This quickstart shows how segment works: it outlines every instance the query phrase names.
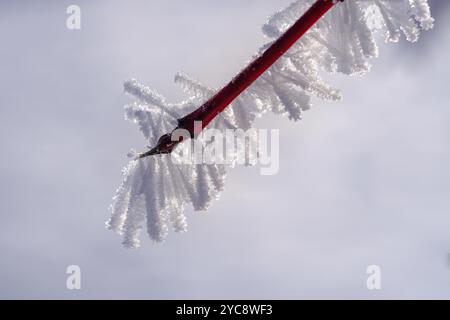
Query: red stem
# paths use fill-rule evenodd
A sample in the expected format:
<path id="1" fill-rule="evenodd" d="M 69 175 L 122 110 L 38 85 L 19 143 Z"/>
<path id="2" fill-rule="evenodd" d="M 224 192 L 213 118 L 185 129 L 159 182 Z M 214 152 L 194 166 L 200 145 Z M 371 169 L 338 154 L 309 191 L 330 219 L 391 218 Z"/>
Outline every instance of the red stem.
<path id="1" fill-rule="evenodd" d="M 333 0 L 317 0 L 305 14 L 279 38 L 261 55 L 252 62 L 243 70 L 230 82 L 200 107 L 191 113 L 178 120 L 178 129 L 184 129 L 188 130 L 192 137 L 199 133 L 194 131 L 194 122 L 201 122 L 201 125 L 195 127 L 196 131 L 200 131 L 204 128 L 235 99 L 244 91 L 281 57 L 326 13 L 339 1 Z M 171 141 L 171 134 L 170 133 L 161 137 L 156 147 L 142 156 L 161 153 L 170 153 L 179 142 L 177 141 Z"/>

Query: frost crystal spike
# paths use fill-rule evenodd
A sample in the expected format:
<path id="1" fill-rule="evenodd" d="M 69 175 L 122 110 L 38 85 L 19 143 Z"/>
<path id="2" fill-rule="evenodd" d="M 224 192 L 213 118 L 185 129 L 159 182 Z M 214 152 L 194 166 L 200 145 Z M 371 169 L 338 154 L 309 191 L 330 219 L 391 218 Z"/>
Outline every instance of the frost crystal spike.
<path id="1" fill-rule="evenodd" d="M 146 227 L 149 237 L 155 241 L 163 241 L 170 227 L 179 232 L 185 231 L 187 226 L 183 212 L 186 205 L 191 203 L 196 211 L 206 210 L 213 199 L 217 199 L 223 189 L 227 167 L 221 164 L 181 164 L 175 162 L 177 145 L 184 140 L 173 136 L 174 128 L 186 129 L 190 137 L 194 137 L 206 127 L 220 130 L 241 128 L 245 130 L 251 128 L 255 119 L 268 111 L 288 116 L 291 120 L 300 120 L 303 112 L 311 108 L 311 97 L 316 96 L 325 100 L 338 100 L 341 96 L 339 90 L 333 88 L 320 78 L 320 72 L 351 74 L 363 74 L 370 70 L 369 59 L 379 55 L 374 33 L 380 31 L 384 33 L 387 41 L 397 42 L 403 33 L 408 41 L 416 42 L 422 30 L 432 29 L 434 21 L 426 0 L 298 0 L 285 9 L 273 15 L 263 27 L 264 34 L 274 40 L 261 48 L 254 60 L 229 83 L 217 92 L 184 74 L 178 74 L 175 79 L 190 97 L 179 104 L 170 104 L 159 94 L 134 80 L 125 81 L 125 92 L 136 98 L 136 102 L 125 107 L 126 118 L 137 124 L 152 148 L 147 152 L 138 155 L 130 154 L 135 157 L 123 170 L 124 179 L 113 200 L 111 217 L 106 226 L 124 236 L 123 246 L 133 248 L 138 247 L 140 231 Z M 195 121 L 202 121 L 200 126 L 194 126 Z"/>

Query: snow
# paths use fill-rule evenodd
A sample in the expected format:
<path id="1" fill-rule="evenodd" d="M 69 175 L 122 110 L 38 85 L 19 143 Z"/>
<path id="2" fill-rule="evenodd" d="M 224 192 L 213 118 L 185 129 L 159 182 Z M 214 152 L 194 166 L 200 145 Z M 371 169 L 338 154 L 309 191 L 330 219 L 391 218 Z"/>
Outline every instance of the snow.
<path id="1" fill-rule="evenodd" d="M 402 33 L 409 42 L 417 41 L 422 30 L 431 30 L 434 21 L 431 15 L 427 0 L 349 0 L 337 5 L 322 19 L 275 64 L 207 127 L 221 130 L 241 128 L 245 130 L 251 128 L 255 119 L 269 111 L 286 116 L 293 120 L 300 120 L 303 112 L 312 107 L 311 100 L 313 96 L 326 100 L 336 101 L 342 97 L 340 91 L 325 82 L 321 77 L 322 73 L 364 74 L 370 70 L 369 60 L 378 56 L 376 33 L 381 32 L 389 42 L 398 42 Z M 131 160 L 123 170 L 123 182 L 117 190 L 111 206 L 111 217 L 106 226 L 122 235 L 124 247 L 137 248 L 140 244 L 140 232 L 145 229 L 151 239 L 157 242 L 163 241 L 171 227 L 177 232 L 187 231 L 186 217 L 183 212 L 189 203 L 197 211 L 207 210 L 213 200 L 218 198 L 223 190 L 227 169 L 225 165 L 214 164 L 174 163 L 174 159 L 167 155 L 158 155 L 139 160 Z M 125 108 L 125 117 L 138 125 L 148 142 L 149 146 L 154 146 L 160 136 L 174 129 L 178 119 L 192 111 L 214 94 L 215 90 L 180 72 L 175 78 L 189 97 L 178 104 L 169 103 L 158 93 L 133 79 L 125 82 L 124 91 L 137 100 Z M 263 27 L 264 35 L 275 40 L 311 6 L 313 0 L 299 0 L 272 16 Z M 260 53 L 268 46 L 270 42 L 261 48 Z M 134 158 L 135 152 L 131 151 L 129 156 Z"/>

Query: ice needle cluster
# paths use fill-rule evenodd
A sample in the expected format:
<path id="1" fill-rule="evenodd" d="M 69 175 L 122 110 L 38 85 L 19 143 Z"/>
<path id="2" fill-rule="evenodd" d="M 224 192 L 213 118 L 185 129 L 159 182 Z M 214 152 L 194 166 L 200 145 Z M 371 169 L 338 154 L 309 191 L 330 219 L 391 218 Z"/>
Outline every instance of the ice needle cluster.
<path id="1" fill-rule="evenodd" d="M 324 73 L 363 74 L 370 70 L 370 59 L 378 56 L 376 33 L 382 32 L 388 42 L 397 42 L 403 34 L 408 41 L 416 42 L 421 32 L 433 28 L 433 20 L 427 0 L 346 0 L 333 8 L 300 40 L 277 62 L 207 127 L 221 129 L 250 129 L 256 118 L 269 111 L 286 116 L 293 120 L 300 120 L 303 112 L 311 108 L 312 96 L 331 101 L 341 99 L 341 93 L 323 80 L 320 75 Z M 111 207 L 111 216 L 106 227 L 123 235 L 123 245 L 132 249 L 140 246 L 140 231 L 145 230 L 153 241 L 163 241 L 171 228 L 179 232 L 186 231 L 187 226 L 184 208 L 190 205 L 197 211 L 207 210 L 213 199 L 218 198 L 223 188 L 227 166 L 218 164 L 176 164 L 169 155 L 158 155 L 139 160 L 131 160 L 123 170 L 123 182 L 116 192 Z M 134 98 L 135 102 L 125 107 L 126 118 L 138 125 L 148 142 L 149 146 L 154 146 L 158 138 L 176 127 L 178 119 L 192 111 L 214 94 L 216 90 L 205 85 L 184 74 L 177 74 L 175 79 L 189 96 L 186 100 L 177 104 L 168 103 L 164 97 L 135 80 L 125 81 L 125 92 Z M 316 0 L 298 0 L 285 9 L 274 14 L 262 28 L 265 35 L 273 41 L 282 35 Z M 259 50 L 261 54 L 271 43 L 270 41 Z"/>

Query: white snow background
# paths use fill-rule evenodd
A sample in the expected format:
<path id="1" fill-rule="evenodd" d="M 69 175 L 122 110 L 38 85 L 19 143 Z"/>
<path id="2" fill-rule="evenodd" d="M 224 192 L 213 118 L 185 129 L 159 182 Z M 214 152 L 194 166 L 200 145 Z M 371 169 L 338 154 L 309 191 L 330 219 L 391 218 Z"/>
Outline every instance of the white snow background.
<path id="1" fill-rule="evenodd" d="M 419 43 L 382 46 L 372 72 L 362 78 L 332 77 L 330 82 L 343 90 L 344 100 L 337 103 L 317 102 L 298 124 L 269 114 L 257 123 L 260 128 L 281 128 L 281 171 L 274 177 L 260 176 L 257 168 L 238 168 L 230 172 L 221 200 L 215 202 L 206 214 L 187 211 L 190 231 L 181 235 L 173 234 L 162 244 L 153 245 L 145 236 L 139 251 L 122 249 L 120 237 L 104 229 L 112 194 L 121 178 L 120 170 L 127 161 L 126 154 L 131 147 L 144 148 L 144 141 L 135 126 L 123 120 L 123 105 L 130 101 L 122 92 L 122 80 L 135 77 L 174 100 L 183 96 L 173 81 L 173 74 L 182 69 L 214 87 L 226 83 L 265 41 L 259 28 L 270 14 L 286 6 L 290 0 L 206 1 L 76 1 L 82 10 L 82 31 L 68 31 L 65 26 L 67 1 L 0 2 L 0 145 L 2 152 L 0 160 L 0 298 L 450 298 L 450 159 L 449 62 L 450 38 L 448 33 L 450 13 L 448 1 L 430 0 L 437 25 L 433 31 L 424 33 Z M 68 291 L 65 286 L 65 268 L 72 263 L 82 267 L 82 291 Z M 377 263 L 382 269 L 382 291 L 366 290 L 366 266 Z"/>

